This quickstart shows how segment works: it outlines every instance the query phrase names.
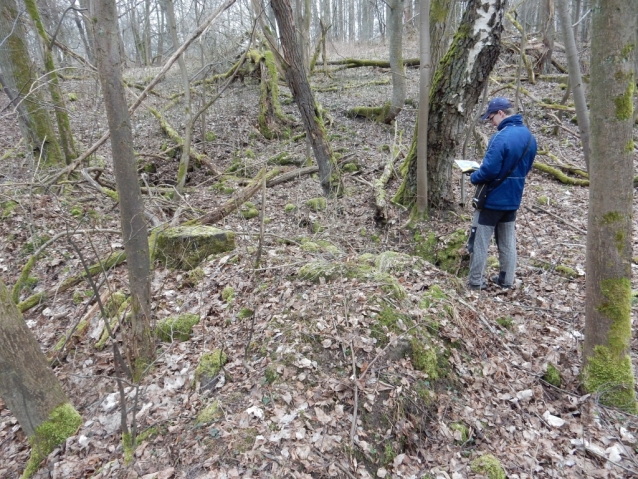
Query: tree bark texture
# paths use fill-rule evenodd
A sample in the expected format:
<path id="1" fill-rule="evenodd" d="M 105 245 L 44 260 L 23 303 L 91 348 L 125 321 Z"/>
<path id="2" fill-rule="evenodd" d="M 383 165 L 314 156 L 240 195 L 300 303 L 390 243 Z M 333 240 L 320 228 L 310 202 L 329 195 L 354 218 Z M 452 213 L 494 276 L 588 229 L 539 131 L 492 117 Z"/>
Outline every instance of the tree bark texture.
<path id="1" fill-rule="evenodd" d="M 592 131 L 591 142 L 590 178 L 586 262 L 586 312 L 583 375 L 583 384 L 588 391 L 598 394 L 602 403 L 635 412 L 634 377 L 629 353 L 632 334 L 631 325 L 632 204 L 633 200 L 633 94 L 636 88 L 633 59 L 636 40 L 637 3 L 623 0 L 595 0 L 592 11 L 591 62 L 591 93 L 590 98 Z"/>
<path id="2" fill-rule="evenodd" d="M 469 0 L 460 25 L 451 46 L 435 72 L 429 95 L 428 154 L 427 164 L 428 176 L 428 202 L 431 207 L 442 208 L 453 202 L 451 184 L 452 166 L 461 132 L 466 124 L 472 117 L 472 112 L 494 66 L 500 53 L 504 11 L 506 0 Z M 416 142 L 419 135 L 415 133 L 412 140 L 413 144 L 401 170 L 405 175 L 403 182 L 395 197 L 395 201 L 410 208 L 415 205 L 416 195 Z"/>
<path id="3" fill-rule="evenodd" d="M 452 0 L 432 0 L 429 11 L 429 18 L 431 53 L 433 69 L 436 69 L 440 60 L 444 56 L 447 46 L 448 40 L 445 34 L 449 20 L 451 9 Z"/>
<path id="4" fill-rule="evenodd" d="M 25 32 L 14 0 L 2 0 L 0 4 L 0 39 L 4 40 L 0 48 L 0 68 L 7 83 L 3 88 L 9 88 L 13 93 L 25 106 L 24 110 L 27 115 L 27 121 L 21 116 L 20 126 L 25 139 L 35 152 L 42 154 L 45 162 L 51 165 L 64 164 L 64 159 L 52 123 L 48 110 L 43 105 L 40 94 L 37 89 L 34 73 L 36 69 L 30 58 Z"/>
<path id="5" fill-rule="evenodd" d="M 318 110 L 305 72 L 299 47 L 296 41 L 292 12 L 289 0 L 272 0 L 271 4 L 279 27 L 283 52 L 286 65 L 286 76 L 296 102 L 300 111 L 303 123 L 319 167 L 320 182 L 325 195 L 339 192 L 341 182 L 338 176 L 338 171 L 335 166 L 331 149 L 326 137 L 321 118 L 321 114 Z"/>
<path id="6" fill-rule="evenodd" d="M 556 0 L 558 3 L 558 14 L 563 30 L 566 54 L 568 63 L 569 75 L 569 87 L 571 88 L 574 99 L 578 124 L 586 167 L 589 169 L 590 157 L 590 124 L 582 77 L 580 70 L 580 65 L 577 48 L 574 36 L 574 32 L 571 26 L 568 4 L 570 0 Z"/>
<path id="7" fill-rule="evenodd" d="M 124 246 L 127 257 L 127 264 L 131 295 L 132 314 L 130 328 L 126 333 L 126 356 L 135 380 L 155 356 L 155 345 L 151 329 L 150 290 L 150 264 L 147 229 L 144 217 L 144 207 L 139 186 L 134 153 L 130 117 L 124 94 L 124 89 L 120 67 L 121 62 L 119 46 L 117 16 L 115 0 L 94 0 L 91 4 L 96 54 L 111 138 L 113 163 L 120 201 L 120 212 Z"/>
<path id="8" fill-rule="evenodd" d="M 18 311 L 5 284 L 0 282 L 0 395 L 27 435 L 32 436 L 39 425 L 46 421 L 53 410 L 68 400 L 59 382 L 50 368 L 36 340 Z"/>

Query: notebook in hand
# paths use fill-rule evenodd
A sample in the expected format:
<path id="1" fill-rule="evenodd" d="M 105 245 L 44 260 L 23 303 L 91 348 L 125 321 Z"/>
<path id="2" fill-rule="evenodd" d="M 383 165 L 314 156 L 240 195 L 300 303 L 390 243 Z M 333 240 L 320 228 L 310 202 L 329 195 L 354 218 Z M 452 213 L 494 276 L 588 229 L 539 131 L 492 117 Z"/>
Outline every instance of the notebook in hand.
<path id="1" fill-rule="evenodd" d="M 456 165 L 460 168 L 460 170 L 464 173 L 470 172 L 478 170 L 480 166 L 476 161 L 464 160 L 455 160 Z"/>

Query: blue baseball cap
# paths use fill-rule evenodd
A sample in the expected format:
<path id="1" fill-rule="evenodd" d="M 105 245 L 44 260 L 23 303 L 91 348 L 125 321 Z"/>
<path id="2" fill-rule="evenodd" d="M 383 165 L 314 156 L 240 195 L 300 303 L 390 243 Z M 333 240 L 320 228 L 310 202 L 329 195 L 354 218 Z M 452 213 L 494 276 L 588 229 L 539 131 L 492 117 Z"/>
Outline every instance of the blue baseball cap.
<path id="1" fill-rule="evenodd" d="M 491 114 L 496 113 L 500 110 L 508 109 L 513 107 L 506 98 L 502 97 L 494 97 L 490 102 L 485 113 L 481 116 L 481 120 L 485 121 Z"/>

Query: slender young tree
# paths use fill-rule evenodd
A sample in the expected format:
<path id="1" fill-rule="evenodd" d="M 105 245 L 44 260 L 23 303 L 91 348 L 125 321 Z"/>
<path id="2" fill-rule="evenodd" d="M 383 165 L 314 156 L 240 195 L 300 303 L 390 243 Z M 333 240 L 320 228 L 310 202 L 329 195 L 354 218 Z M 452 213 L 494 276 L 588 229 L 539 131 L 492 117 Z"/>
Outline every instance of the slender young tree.
<path id="1" fill-rule="evenodd" d="M 94 42 L 100 80 L 102 86 L 110 133 L 113 162 L 119 198 L 120 214 L 124 246 L 127 256 L 127 264 L 132 310 L 130 327 L 125 336 L 126 354 L 134 380 L 138 380 L 146 367 L 155 358 L 155 345 L 151 329 L 150 286 L 150 264 L 147 229 L 144 217 L 144 210 L 136 167 L 130 117 L 124 94 L 124 87 L 120 68 L 121 64 L 116 5 L 114 0 L 93 0 L 91 4 L 90 13 L 93 25 Z"/>
<path id="2" fill-rule="evenodd" d="M 577 49 L 574 36 L 574 32 L 571 26 L 569 11 L 568 6 L 569 0 L 556 0 L 557 4 L 558 14 L 563 32 L 569 71 L 569 84 L 573 94 L 581 140 L 586 167 L 589 171 L 590 155 L 590 125 L 581 72 Z"/>
<path id="3" fill-rule="evenodd" d="M 271 3 L 279 28 L 284 58 L 286 62 L 286 77 L 301 114 L 302 120 L 319 168 L 320 182 L 325 196 L 342 192 L 341 179 L 329 144 L 327 140 L 321 118 L 321 113 L 318 108 L 304 69 L 300 50 L 296 40 L 292 11 L 289 0 L 272 0 Z"/>
<path id="4" fill-rule="evenodd" d="M 584 388 L 589 392 L 597 394 L 602 403 L 633 412 L 637 411 L 632 364 L 630 355 L 632 294 L 631 283 L 632 243 L 633 167 L 633 96 L 635 89 L 635 66 L 633 61 L 636 39 L 637 3 L 624 0 L 595 0 L 592 9 L 591 60 L 591 87 L 590 100 L 592 125 L 586 263 L 586 314 L 582 377 Z"/>
<path id="5" fill-rule="evenodd" d="M 18 11 L 15 0 L 1 0 L 0 5 L 0 67 L 6 83 L 2 86 L 15 100 L 13 104 L 14 108 L 20 103 L 24 104 L 25 115 L 19 115 L 20 125 L 23 136 L 33 150 L 37 155 L 42 154 L 44 162 L 52 166 L 65 163 L 53 126 L 48 110 L 44 106 L 37 85 L 34 73 L 36 69 L 30 57 L 25 32 Z"/>
<path id="6" fill-rule="evenodd" d="M 0 395 L 28 437 L 32 448 L 31 456 L 22 477 L 27 478 L 32 476 L 37 470 L 41 461 L 57 446 L 73 435 L 82 422 L 82 418 L 70 403 L 59 382 L 49 365 L 36 340 L 24 321 L 4 283 L 0 280 Z"/>
<path id="7" fill-rule="evenodd" d="M 392 83 L 393 87 L 391 101 L 384 119 L 384 123 L 391 123 L 402 110 L 406 96 L 406 81 L 402 53 L 403 25 L 403 20 L 404 0 L 390 0 L 387 2 L 389 38 L 389 57 L 392 76 Z"/>
<path id="8" fill-rule="evenodd" d="M 429 94 L 431 83 L 431 78 L 432 66 L 431 62 L 430 25 L 429 17 L 430 7 L 430 0 L 420 0 L 420 67 L 419 90 L 419 99 L 417 151 L 417 210 L 420 216 L 427 213 L 428 184 L 427 181 L 427 140 L 428 124 L 429 102 Z"/>
<path id="9" fill-rule="evenodd" d="M 185 102 L 185 123 L 186 127 L 178 171 L 176 188 L 178 192 L 182 192 L 184 188 L 189 164 L 191 139 L 193 130 L 192 117 L 192 104 L 190 92 L 190 84 L 184 54 L 178 58 L 178 63 L 180 70 Z M 177 25 L 174 11 L 173 0 L 165 0 L 167 19 L 174 50 L 179 49 L 179 43 L 177 33 Z"/>

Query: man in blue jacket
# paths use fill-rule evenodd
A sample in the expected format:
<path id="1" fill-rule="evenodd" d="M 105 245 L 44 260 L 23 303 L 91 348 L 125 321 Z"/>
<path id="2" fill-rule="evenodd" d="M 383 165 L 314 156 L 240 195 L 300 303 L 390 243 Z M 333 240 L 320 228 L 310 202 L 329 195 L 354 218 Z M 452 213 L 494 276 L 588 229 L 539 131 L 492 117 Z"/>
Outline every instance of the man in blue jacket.
<path id="1" fill-rule="evenodd" d="M 516 244 L 515 227 L 516 213 L 520 206 L 526 177 L 532 167 L 537 149 L 536 140 L 529 130 L 523 123 L 521 114 L 516 114 L 507 98 L 497 97 L 492 99 L 481 119 L 492 123 L 498 130 L 489 141 L 486 153 L 479 169 L 472 173 L 470 179 L 474 185 L 489 183 L 505 175 L 513 168 L 510 174 L 495 188 L 490 191 L 485 202 L 483 209 L 475 211 L 467 247 L 471 257 L 468 284 L 470 289 L 477 290 L 487 289 L 487 283 L 483 277 L 487 262 L 489 242 L 494 234 L 499 256 L 500 274 L 490 279 L 502 288 L 509 288 L 513 285 L 516 263 Z"/>

